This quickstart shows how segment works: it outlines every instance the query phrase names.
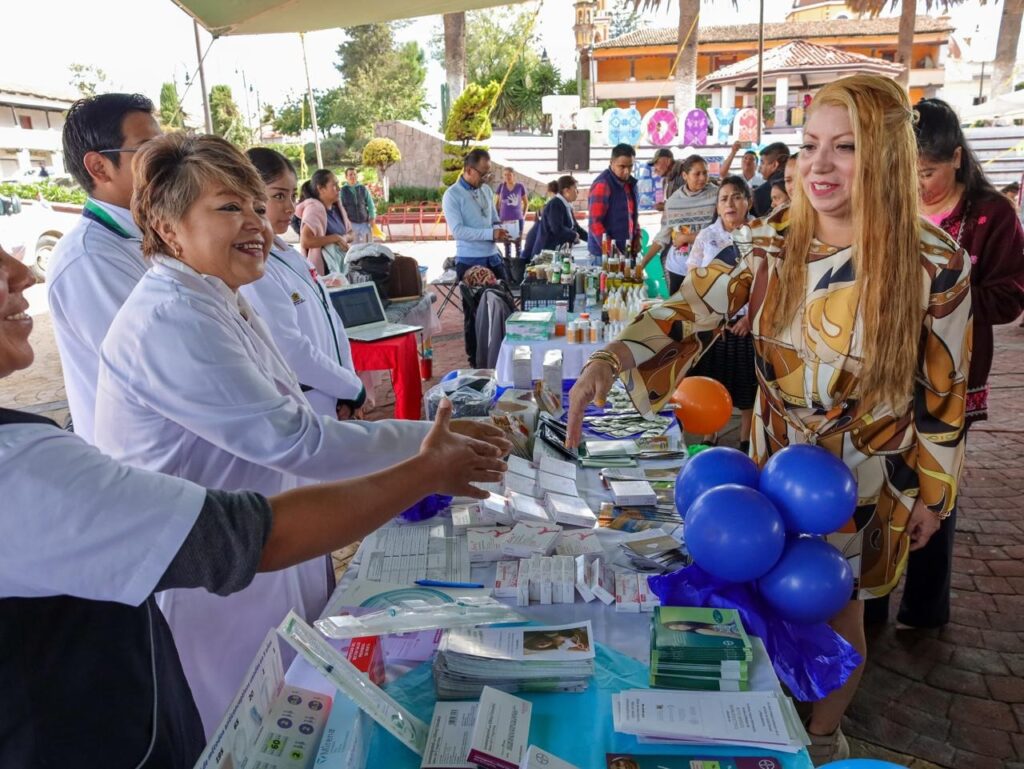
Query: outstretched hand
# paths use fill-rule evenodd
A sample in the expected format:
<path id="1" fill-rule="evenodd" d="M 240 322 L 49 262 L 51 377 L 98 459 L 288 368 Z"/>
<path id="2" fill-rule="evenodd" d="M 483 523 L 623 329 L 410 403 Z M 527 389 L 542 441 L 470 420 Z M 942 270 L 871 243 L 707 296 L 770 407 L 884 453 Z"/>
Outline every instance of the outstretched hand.
<path id="1" fill-rule="evenodd" d="M 501 458 L 504 453 L 500 447 L 494 443 L 461 434 L 455 430 L 451 419 L 452 407 L 450 400 L 443 399 L 438 408 L 433 427 L 421 444 L 420 457 L 427 461 L 431 476 L 436 479 L 435 492 L 452 496 L 466 496 L 479 499 L 487 498 L 488 493 L 472 485 L 472 483 L 495 483 L 501 480 L 507 466 Z"/>
<path id="2" fill-rule="evenodd" d="M 577 447 L 581 441 L 583 417 L 587 406 L 591 403 L 602 406 L 614 382 L 614 378 L 611 367 L 601 362 L 595 362 L 585 366 L 569 394 L 569 408 L 567 422 L 566 447 L 571 448 Z"/>

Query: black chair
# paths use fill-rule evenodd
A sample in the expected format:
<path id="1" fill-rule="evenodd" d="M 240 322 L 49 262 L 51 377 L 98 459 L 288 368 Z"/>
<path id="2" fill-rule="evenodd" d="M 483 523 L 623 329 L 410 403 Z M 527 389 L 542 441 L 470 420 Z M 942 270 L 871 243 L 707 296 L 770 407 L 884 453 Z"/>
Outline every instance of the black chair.
<path id="1" fill-rule="evenodd" d="M 541 307 L 552 306 L 558 301 L 568 301 L 568 312 L 574 312 L 574 305 L 576 296 L 575 283 L 566 284 L 535 281 L 528 281 L 521 284 L 520 306 L 524 311 Z"/>

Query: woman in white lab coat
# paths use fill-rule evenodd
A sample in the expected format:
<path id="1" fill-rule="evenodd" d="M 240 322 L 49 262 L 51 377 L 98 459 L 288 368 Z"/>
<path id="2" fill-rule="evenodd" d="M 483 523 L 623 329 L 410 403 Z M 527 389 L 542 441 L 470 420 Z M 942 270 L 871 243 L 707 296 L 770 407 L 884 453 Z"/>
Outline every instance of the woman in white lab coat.
<path id="1" fill-rule="evenodd" d="M 262 277 L 271 237 L 265 214 L 265 188 L 255 169 L 237 149 L 219 137 L 173 134 L 152 141 L 136 156 L 133 214 L 143 234 L 143 252 L 153 265 L 122 307 L 102 345 L 96 409 L 96 444 L 101 450 L 129 464 L 186 478 L 207 487 L 275 494 L 307 481 L 355 477 L 398 463 L 414 455 L 429 428 L 428 423 L 391 420 L 378 422 L 342 421 L 318 415 L 312 409 L 266 327 L 237 289 Z M 208 733 L 216 726 L 261 638 L 292 607 L 305 617 L 316 617 L 328 598 L 329 580 L 326 559 L 317 559 L 279 573 L 259 576 L 249 588 L 225 600 L 197 591 L 176 591 L 160 596 L 160 605 L 172 627 L 182 662 Z M 455 424 L 455 430 L 478 431 L 480 426 Z M 338 515 L 361 515 L 361 510 L 341 508 Z"/>
<path id="2" fill-rule="evenodd" d="M 256 572 L 284 568 L 356 540 L 423 496 L 432 492 L 486 496 L 468 483 L 497 481 L 504 466 L 491 445 L 450 433 L 441 417 L 414 459 L 363 479 L 294 490 L 270 498 L 250 492 L 212 491 L 182 479 L 124 466 L 41 416 L 0 408 L 0 474 L 5 500 L 0 509 L 0 714 L 0 767 L 84 766 L 192 768 L 204 746 L 203 728 L 165 621 L 153 600 L 154 591 L 172 587 L 202 588 L 225 595 L 246 587 Z M 33 353 L 29 340 L 32 324 L 24 291 L 35 282 L 27 268 L 0 248 L 0 379 L 31 365 Z M 334 514 L 342 499 L 361 508 L 361 517 Z"/>
<path id="3" fill-rule="evenodd" d="M 289 245 L 279 236 L 287 231 L 295 210 L 297 179 L 294 169 L 286 157 L 272 149 L 258 147 L 246 152 L 266 186 L 266 216 L 277 236 L 273 238 L 263 277 L 238 289 L 267 325 L 282 355 L 296 375 L 307 398 L 317 413 L 347 419 L 356 415 L 365 402 L 366 392 L 354 369 L 348 338 L 342 321 L 333 307 L 326 289 L 303 255 Z"/>

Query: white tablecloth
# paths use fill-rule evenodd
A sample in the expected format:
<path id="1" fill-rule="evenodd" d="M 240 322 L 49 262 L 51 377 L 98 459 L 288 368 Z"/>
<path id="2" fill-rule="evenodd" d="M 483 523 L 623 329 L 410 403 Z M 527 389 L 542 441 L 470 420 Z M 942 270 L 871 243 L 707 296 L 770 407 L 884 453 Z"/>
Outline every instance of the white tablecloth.
<path id="1" fill-rule="evenodd" d="M 513 385 L 512 364 L 513 347 L 524 345 L 530 347 L 532 352 L 531 371 L 532 380 L 542 379 L 544 355 L 547 350 L 558 349 L 563 351 L 563 378 L 570 379 L 577 378 L 589 355 L 593 352 L 604 347 L 605 343 L 569 344 L 564 336 L 542 341 L 533 341 L 503 340 L 495 370 L 495 377 L 499 386 L 508 387 Z"/>

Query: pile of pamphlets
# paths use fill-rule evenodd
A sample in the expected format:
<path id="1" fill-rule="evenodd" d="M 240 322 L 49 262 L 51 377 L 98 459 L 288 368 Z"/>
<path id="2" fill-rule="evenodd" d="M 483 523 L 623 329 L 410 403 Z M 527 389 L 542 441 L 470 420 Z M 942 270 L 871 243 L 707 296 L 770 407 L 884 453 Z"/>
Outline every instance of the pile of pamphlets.
<path id="1" fill-rule="evenodd" d="M 651 687 L 680 689 L 726 691 L 745 691 L 749 689 L 749 665 L 753 655 L 752 646 L 736 610 L 731 609 L 657 606 L 652 617 L 650 673 Z"/>
<path id="2" fill-rule="evenodd" d="M 791 700 L 778 691 L 722 692 L 684 692 L 648 689 L 633 689 L 612 695 L 613 722 L 615 731 L 636 736 L 641 743 L 737 746 L 796 753 L 810 742 Z"/>
<path id="3" fill-rule="evenodd" d="M 588 621 L 569 625 L 547 626 L 523 626 L 511 628 L 457 628 L 445 632 L 433 665 L 434 680 L 438 698 L 448 700 L 478 697 L 485 685 L 507 692 L 528 691 L 576 692 L 585 690 L 594 672 L 595 651 L 591 625 Z"/>

